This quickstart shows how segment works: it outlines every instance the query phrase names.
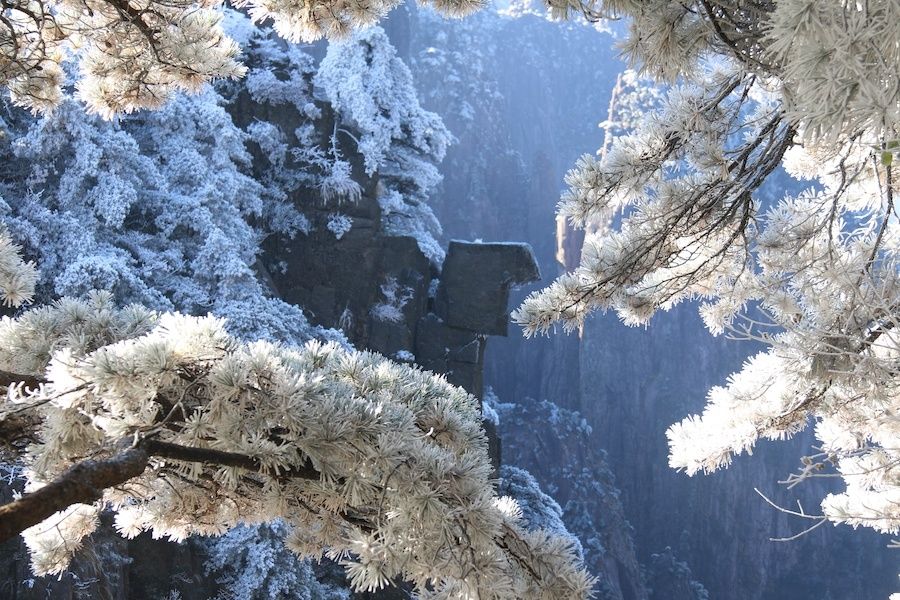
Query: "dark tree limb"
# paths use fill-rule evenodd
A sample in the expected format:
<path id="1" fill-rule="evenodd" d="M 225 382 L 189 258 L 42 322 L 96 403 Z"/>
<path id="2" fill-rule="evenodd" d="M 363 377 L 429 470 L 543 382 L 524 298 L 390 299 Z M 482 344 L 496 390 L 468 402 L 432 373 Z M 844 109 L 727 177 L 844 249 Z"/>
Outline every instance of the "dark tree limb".
<path id="1" fill-rule="evenodd" d="M 14 460 L 22 451 L 24 444 L 35 439 L 35 432 L 40 423 L 40 419 L 34 412 L 35 405 L 14 405 L 12 409 L 5 412 L 0 412 L 0 458 L 6 460 L 10 458 Z M 37 376 L 21 374 L 0 370 L 0 389 L 22 384 L 29 389 L 36 390 L 42 383 L 46 383 L 45 379 Z"/>
<path id="2" fill-rule="evenodd" d="M 187 462 L 194 462 L 240 468 L 255 472 L 267 472 L 259 460 L 243 454 L 223 451 L 208 448 L 190 447 L 149 438 L 141 441 L 140 445 L 152 456 Z M 303 466 L 298 466 L 286 471 L 280 471 L 279 478 L 294 478 L 314 480 L 318 481 L 321 474 L 308 463 Z"/>
<path id="3" fill-rule="evenodd" d="M 36 441 L 36 432 L 41 420 L 33 414 L 22 413 L 20 414 L 11 414 L 0 418 L 0 460 L 15 461 L 22 452 L 27 443 Z"/>
<path id="4" fill-rule="evenodd" d="M 267 471 L 258 459 L 242 454 L 211 449 L 185 446 L 149 438 L 138 441 L 137 445 L 106 459 L 83 461 L 71 467 L 48 485 L 0 507 L 0 544 L 58 512 L 76 503 L 89 504 L 101 499 L 104 490 L 124 483 L 142 474 L 148 466 L 150 457 L 241 468 L 249 471 L 262 473 Z M 298 479 L 319 480 L 320 473 L 308 463 L 274 474 L 280 479 Z"/>
<path id="5" fill-rule="evenodd" d="M 37 524 L 50 517 L 57 512 L 77 503 L 90 504 L 100 499 L 105 489 L 123 484 L 129 480 L 142 474 L 148 465 L 149 455 L 145 448 L 135 447 L 107 459 L 83 461 L 71 467 L 51 483 L 10 503 L 0 506 L 0 543 L 17 535 L 27 528 Z"/>

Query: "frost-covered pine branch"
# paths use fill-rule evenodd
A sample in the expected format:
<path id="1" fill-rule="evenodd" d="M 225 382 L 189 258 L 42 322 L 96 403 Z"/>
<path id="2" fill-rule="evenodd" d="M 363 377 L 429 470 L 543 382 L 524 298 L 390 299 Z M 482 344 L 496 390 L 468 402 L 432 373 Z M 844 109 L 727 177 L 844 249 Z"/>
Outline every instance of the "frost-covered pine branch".
<path id="1" fill-rule="evenodd" d="M 423 253 L 435 264 L 443 262 L 444 252 L 438 240 L 442 233 L 441 225 L 427 204 L 430 195 L 443 179 L 436 165 L 444 159 L 448 147 L 454 139 L 438 115 L 422 108 L 411 72 L 398 55 L 385 32 L 379 27 L 372 27 L 355 33 L 344 41 L 330 44 L 314 82 L 338 113 L 341 127 L 336 130 L 335 137 L 349 142 L 363 157 L 367 175 L 378 174 L 379 184 L 377 192 L 385 230 L 392 235 L 408 235 L 415 237 Z M 353 135 L 343 127 L 351 128 L 358 133 Z"/>
<path id="2" fill-rule="evenodd" d="M 92 111 L 107 118 L 139 109 L 160 107 L 178 90 L 197 92 L 203 84 L 217 78 L 237 78 L 247 71 L 238 59 L 240 50 L 235 41 L 223 32 L 221 3 L 184 0 L 137 2 L 130 0 L 90 0 L 82 3 L 69 0 L 5 0 L 0 7 L 0 85 L 9 89 L 15 102 L 38 112 L 50 111 L 63 99 L 66 80 L 63 63 L 70 58 L 77 64 L 76 92 Z M 235 7 L 246 9 L 256 22 L 271 21 L 276 31 L 287 40 L 309 42 L 323 37 L 338 38 L 384 17 L 400 0 L 318 0 L 302 3 L 285 0 L 235 0 Z M 482 0 L 434 0 L 429 3 L 446 15 L 460 16 L 481 7 Z"/>
<path id="3" fill-rule="evenodd" d="M 26 253 L 41 265 L 41 279 L 35 288 L 35 301 L 41 305 L 63 296 L 84 298 L 92 289 L 108 289 L 120 304 L 136 303 L 155 310 L 199 314 L 210 312 L 227 318 L 230 332 L 245 339 L 261 338 L 296 343 L 328 333 L 308 323 L 300 308 L 273 297 L 257 271 L 262 239 L 273 233 L 291 237 L 308 229 L 308 222 L 286 195 L 290 189 L 280 165 L 267 165 L 262 174 L 251 173 L 251 153 L 244 144 L 261 139 L 252 128 L 245 133 L 233 122 L 220 95 L 208 89 L 197 95 L 180 95 L 160 109 L 126 117 L 113 124 L 87 114 L 78 102 L 66 99 L 51 116 L 35 117 L 2 101 L 4 138 L 9 141 L 0 145 L 0 188 L 2 220 Z M 317 147 L 314 140 L 301 140 L 294 148 L 312 153 Z M 248 86 L 256 80 L 253 71 L 246 82 Z"/>
<path id="4" fill-rule="evenodd" d="M 376 590 L 398 577 L 409 580 L 422 598 L 587 598 L 592 584 L 567 537 L 522 526 L 514 501 L 498 499 L 491 486 L 491 469 L 477 400 L 441 377 L 370 354 L 312 341 L 301 348 L 263 342 L 243 343 L 227 334 L 222 319 L 153 313 L 139 307 L 116 309 L 107 293 L 96 293 L 87 301 L 64 300 L 0 322 L 0 369 L 45 379 L 36 391 L 14 386 L 0 409 L 2 416 L 27 410 L 38 417 L 36 438 L 23 457 L 28 483 L 24 497 L 1 508 L 4 523 L 31 525 L 24 533 L 36 574 L 63 572 L 81 540 L 93 531 L 101 508 L 112 507 L 117 529 L 128 538 L 148 529 L 154 536 L 180 540 L 195 534 L 218 535 L 236 526 L 282 519 L 290 530 L 285 544 L 302 557 L 327 555 L 344 563 L 354 588 Z M 33 499 L 43 492 L 63 509 L 39 523 L 20 520 L 21 514 L 35 516 Z M 81 494 L 68 499 L 55 489 L 73 483 L 91 481 L 99 498 Z M 115 464 L 130 467 L 116 479 Z"/>
<path id="5" fill-rule="evenodd" d="M 0 297 L 6 307 L 19 307 L 30 302 L 33 298 L 37 276 L 37 271 L 33 263 L 24 261 L 21 255 L 21 247 L 14 243 L 5 226 L 0 226 Z"/>
<path id="6" fill-rule="evenodd" d="M 663 92 L 641 121 L 609 128 L 617 137 L 601 156 L 584 156 L 566 178 L 569 186 L 560 203 L 560 215 L 588 230 L 579 267 L 527 299 L 515 316 L 529 335 L 561 325 L 566 329 L 579 328 L 590 312 L 613 310 L 629 325 L 645 325 L 657 311 L 689 299 L 702 299 L 701 314 L 709 330 L 768 344 L 722 387 L 711 389 L 705 411 L 669 428 L 670 465 L 689 473 L 708 472 L 728 465 L 735 454 L 751 451 L 759 438 L 787 438 L 812 422 L 828 458 L 845 482 L 846 490 L 823 499 L 823 511 L 833 522 L 870 526 L 889 533 L 900 532 L 900 428 L 896 427 L 900 406 L 900 218 L 895 206 L 898 183 L 894 167 L 900 147 L 900 4 L 886 1 L 857 4 L 836 1 L 790 0 L 758 2 L 653 0 L 649 2 L 592 2 L 586 7 L 603 15 L 628 17 L 632 23 L 623 47 L 637 69 L 656 78 Z M 779 167 L 809 188 L 796 194 L 780 189 L 774 199 L 759 194 L 764 183 L 784 183 Z"/>

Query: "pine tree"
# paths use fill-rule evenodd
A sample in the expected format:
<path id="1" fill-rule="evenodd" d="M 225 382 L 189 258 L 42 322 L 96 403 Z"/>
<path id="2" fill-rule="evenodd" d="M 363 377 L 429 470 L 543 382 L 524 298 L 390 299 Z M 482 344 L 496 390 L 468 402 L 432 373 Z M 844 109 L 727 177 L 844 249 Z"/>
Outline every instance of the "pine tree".
<path id="1" fill-rule="evenodd" d="M 898 270 L 900 226 L 893 199 L 899 187 L 892 168 L 900 143 L 900 48 L 895 44 L 900 6 L 896 2 L 853 3 L 780 0 L 773 2 L 698 1 L 598 2 L 573 9 L 631 18 L 624 52 L 645 75 L 655 78 L 661 88 L 641 120 L 606 123 L 614 137 L 597 156 L 584 156 L 566 178 L 569 188 L 560 202 L 560 215 L 588 230 L 579 267 L 526 300 L 514 316 L 530 335 L 557 325 L 576 330 L 591 311 L 615 310 L 627 325 L 646 325 L 656 312 L 688 299 L 702 299 L 700 311 L 710 332 L 764 342 L 769 349 L 752 358 L 724 386 L 711 389 L 703 415 L 691 416 L 669 428 L 670 466 L 688 473 L 709 472 L 728 465 L 735 453 L 750 452 L 759 438 L 784 439 L 813 423 L 821 446 L 790 480 L 793 484 L 832 466 L 847 488 L 824 498 L 815 526 L 828 520 L 896 534 L 900 530 L 897 414 L 900 301 Z M 781 165 L 808 188 L 767 202 L 757 191 Z"/>

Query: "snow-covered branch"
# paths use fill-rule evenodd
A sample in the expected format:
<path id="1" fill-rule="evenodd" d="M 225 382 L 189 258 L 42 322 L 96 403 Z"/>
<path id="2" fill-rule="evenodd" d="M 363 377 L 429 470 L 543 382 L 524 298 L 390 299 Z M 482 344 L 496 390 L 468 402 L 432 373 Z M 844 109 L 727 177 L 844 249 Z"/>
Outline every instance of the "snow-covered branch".
<path id="1" fill-rule="evenodd" d="M 65 569 L 80 540 L 93 531 L 98 510 L 109 505 L 116 514 L 116 528 L 128 537 L 145 530 L 177 540 L 193 534 L 219 534 L 239 524 L 284 520 L 292 530 L 285 543 L 301 556 L 330 556 L 345 561 L 354 587 L 374 591 L 397 577 L 411 581 L 424 597 L 585 598 L 592 586 L 567 537 L 525 530 L 515 511 L 493 494 L 490 478 L 491 468 L 476 399 L 439 377 L 374 355 L 315 342 L 296 349 L 266 342 L 242 343 L 225 333 L 222 320 L 115 308 L 105 294 L 95 294 L 89 302 L 68 301 L 0 322 L 0 345 L 3 349 L 0 367 L 27 373 L 43 372 L 46 382 L 35 391 L 14 386 L 3 406 L 4 413 L 25 405 L 39 417 L 38 439 L 23 456 L 28 480 L 25 496 L 6 507 L 8 528 L 44 519 L 24 532 L 36 573 L 57 573 Z"/>
<path id="2" fill-rule="evenodd" d="M 609 15 L 630 17 L 632 27 L 623 47 L 636 66 L 659 81 L 661 102 L 650 96 L 643 119 L 604 123 L 616 137 L 598 157 L 584 156 L 566 178 L 569 187 L 560 204 L 560 215 L 588 231 L 579 268 L 527 299 L 514 316 L 529 336 L 559 325 L 578 329 L 593 310 L 615 310 L 628 325 L 645 325 L 657 311 L 690 299 L 703 299 L 700 312 L 710 332 L 763 342 L 769 348 L 751 359 L 723 386 L 712 389 L 702 414 L 689 417 L 669 428 L 670 464 L 691 474 L 726 467 L 736 453 L 751 452 L 759 438 L 785 439 L 815 421 L 816 434 L 846 485 L 846 492 L 827 496 L 821 507 L 830 520 L 896 533 L 900 528 L 900 471 L 898 465 L 900 392 L 900 222 L 894 202 L 898 187 L 893 168 L 900 144 L 899 4 L 892 2 L 853 3 L 800 0 L 757 1 L 644 2 L 594 2 L 589 7 Z M 786 183 L 781 167 L 795 180 L 809 182 L 807 190 Z M 764 194 L 766 185 L 780 188 Z"/>

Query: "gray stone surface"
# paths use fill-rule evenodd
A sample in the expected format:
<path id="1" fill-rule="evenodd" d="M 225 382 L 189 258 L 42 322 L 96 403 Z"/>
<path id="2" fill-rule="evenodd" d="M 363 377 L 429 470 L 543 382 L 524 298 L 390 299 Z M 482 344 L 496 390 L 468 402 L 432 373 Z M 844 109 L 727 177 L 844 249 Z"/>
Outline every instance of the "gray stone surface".
<path id="1" fill-rule="evenodd" d="M 478 397 L 483 396 L 483 366 L 485 342 L 484 336 L 472 331 L 448 326 L 443 320 L 433 313 L 428 313 L 418 322 L 415 350 L 416 360 L 423 368 L 447 375 L 448 381 L 465 389 Z"/>
<path id="2" fill-rule="evenodd" d="M 512 286 L 524 284 L 540 279 L 540 273 L 531 247 L 524 243 L 480 243 L 455 241 L 450 242 L 447 255 L 443 267 L 436 302 L 436 312 L 452 327 L 470 330 L 489 335 L 507 336 L 509 291 Z"/>

